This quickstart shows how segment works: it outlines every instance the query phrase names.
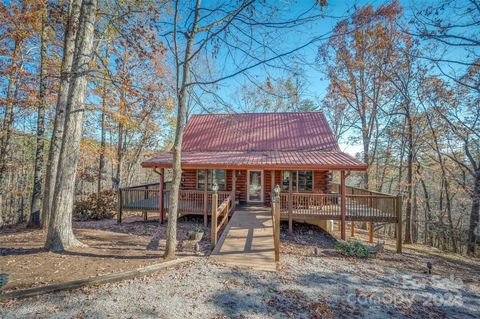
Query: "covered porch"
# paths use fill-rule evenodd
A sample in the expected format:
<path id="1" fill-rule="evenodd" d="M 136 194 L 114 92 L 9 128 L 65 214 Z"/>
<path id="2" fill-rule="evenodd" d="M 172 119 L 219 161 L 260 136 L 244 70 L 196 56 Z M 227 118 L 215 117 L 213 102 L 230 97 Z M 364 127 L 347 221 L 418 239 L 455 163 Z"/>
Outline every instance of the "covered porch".
<path id="1" fill-rule="evenodd" d="M 348 172 L 341 171 L 341 184 L 329 183 L 329 193 L 316 193 L 294 192 L 291 184 L 288 191 L 281 191 L 279 197 L 280 220 L 288 220 L 289 232 L 293 232 L 293 221 L 338 221 L 340 228 L 341 239 L 346 240 L 346 222 L 367 222 L 369 226 L 369 242 L 373 242 L 374 223 L 387 223 L 396 224 L 397 234 L 401 234 L 401 217 L 402 203 L 399 197 L 354 187 L 346 186 Z M 160 183 L 141 185 L 123 188 L 119 189 L 119 207 L 118 222 L 121 222 L 122 211 L 136 211 L 143 212 L 146 219 L 148 213 L 155 213 L 159 215 L 159 219 L 162 224 L 168 212 L 170 191 L 163 181 L 164 171 L 160 170 Z M 212 191 L 206 188 L 202 190 L 179 190 L 178 215 L 202 215 L 204 219 L 204 225 L 207 226 L 209 218 L 212 214 Z M 232 206 L 231 212 L 235 212 L 235 208 L 239 203 L 240 195 L 233 177 L 232 187 L 227 190 L 217 192 L 215 207 L 219 207 L 228 198 Z M 252 206 L 271 206 L 271 196 L 273 189 L 279 183 L 274 183 L 275 176 L 279 174 L 271 170 L 271 188 L 267 193 L 267 200 L 256 204 L 246 204 Z M 401 238 L 397 235 L 397 251 L 401 253 Z M 235 176 L 235 169 L 232 176 Z"/>

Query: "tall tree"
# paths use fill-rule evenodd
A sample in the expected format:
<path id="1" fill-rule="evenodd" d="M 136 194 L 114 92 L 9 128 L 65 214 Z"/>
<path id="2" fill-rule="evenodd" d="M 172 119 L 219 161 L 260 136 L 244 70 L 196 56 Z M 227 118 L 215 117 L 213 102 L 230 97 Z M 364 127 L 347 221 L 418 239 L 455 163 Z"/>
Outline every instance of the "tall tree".
<path id="1" fill-rule="evenodd" d="M 410 33 L 428 43 L 431 49 L 421 56 L 436 66 L 440 76 L 444 77 L 463 88 L 458 90 L 465 95 L 472 97 L 476 104 L 480 95 L 480 83 L 478 75 L 480 68 L 480 2 L 476 0 L 461 2 L 457 0 L 442 0 L 433 3 L 429 3 L 415 10 L 412 21 L 416 29 Z M 451 159 L 458 164 L 461 170 L 465 170 L 472 177 L 470 191 L 472 201 L 469 222 L 467 249 L 468 254 L 473 255 L 476 251 L 476 242 L 478 237 L 480 206 L 480 173 L 480 164 L 476 155 L 478 136 L 475 132 L 479 132 L 479 124 L 476 120 L 476 116 L 462 116 L 460 112 L 439 112 L 439 114 L 463 145 L 463 153 L 467 161 L 462 160 L 450 155 Z M 470 114 L 471 110 L 478 111 L 467 102 L 462 104 L 466 114 Z"/>
<path id="2" fill-rule="evenodd" d="M 72 215 L 76 172 L 80 148 L 80 142 L 82 135 L 82 124 L 85 105 L 85 97 L 87 85 L 87 79 L 90 69 L 90 63 L 92 55 L 96 16 L 97 6 L 97 0 L 82 0 L 77 34 L 75 42 L 73 62 L 71 70 L 71 82 L 69 87 L 66 107 L 65 111 L 66 115 L 58 164 L 54 195 L 56 199 L 53 203 L 45 248 L 55 251 L 61 251 L 69 247 L 79 246 L 83 245 L 75 237 L 72 230 Z"/>
<path id="3" fill-rule="evenodd" d="M 33 226 L 38 226 L 34 220 L 34 216 L 37 215 L 40 217 L 41 198 L 42 178 L 42 174 L 44 161 L 44 150 L 45 140 L 44 136 L 45 128 L 45 113 L 47 106 L 46 96 L 47 84 L 46 74 L 47 70 L 46 59 L 47 61 L 47 32 L 48 10 L 48 5 L 44 2 L 41 17 L 40 51 L 39 86 L 39 99 L 37 109 L 37 122 L 36 143 L 34 171 L 33 189 L 31 203 L 31 211 L 29 224 Z"/>
<path id="4" fill-rule="evenodd" d="M 71 70 L 74 58 L 75 50 L 75 40 L 77 35 L 80 11 L 82 0 L 70 0 L 68 11 L 68 17 L 66 23 L 64 39 L 63 55 L 60 73 L 60 81 L 55 112 L 54 125 L 51 137 L 46 170 L 42 212 L 42 227 L 45 228 L 49 227 L 51 212 L 55 189 L 57 172 L 65 120 L 66 114 L 66 109 L 71 79 Z"/>
<path id="5" fill-rule="evenodd" d="M 187 101 L 189 96 L 198 96 L 201 91 L 215 96 L 216 84 L 234 77 L 248 74 L 248 71 L 260 66 L 265 65 L 289 56 L 306 47 L 326 38 L 325 34 L 313 37 L 304 43 L 297 45 L 293 48 L 287 48 L 283 51 L 272 49 L 275 44 L 281 45 L 281 39 L 288 35 L 288 30 L 304 26 L 308 23 L 319 19 L 323 15 L 315 9 L 316 4 L 302 12 L 292 13 L 290 5 L 284 6 L 279 3 L 258 3 L 254 0 L 234 1 L 227 1 L 211 6 L 202 6 L 201 1 L 197 0 L 194 6 L 176 0 L 174 6 L 173 20 L 167 21 L 161 25 L 173 26 L 173 30 L 165 33 L 172 40 L 170 48 L 174 63 L 176 100 L 176 130 L 172 149 L 173 155 L 173 175 L 169 201 L 166 251 L 164 255 L 168 258 L 175 256 L 178 203 L 178 195 L 181 178 L 181 149 L 184 127 L 186 123 Z M 223 68 L 223 72 L 212 72 L 213 64 L 216 58 L 222 56 L 222 65 L 226 59 L 230 59 L 234 70 Z M 272 23 L 273 17 L 281 12 L 285 12 L 281 10 L 288 10 L 288 18 Z M 194 63 L 202 63 L 209 66 L 207 72 L 195 72 Z M 188 19 L 180 19 L 183 15 Z M 265 44 L 257 47 L 258 43 Z M 269 47 L 264 46 L 268 43 Z"/>
<path id="6" fill-rule="evenodd" d="M 396 0 L 388 4 L 381 5 L 375 10 L 371 4 L 356 9 L 351 17 L 338 22 L 334 30 L 334 35 L 326 44 L 321 47 L 319 52 L 322 63 L 330 82 L 328 89 L 329 96 L 336 96 L 341 104 L 346 104 L 356 115 L 354 126 L 359 132 L 363 148 L 363 161 L 370 166 L 376 156 L 376 143 L 380 133 L 378 127 L 382 108 L 386 107 L 393 97 L 391 86 L 383 74 L 385 69 L 395 58 L 395 41 L 401 35 L 397 29 L 397 23 L 403 11 Z M 364 186 L 369 189 L 369 171 L 364 174 Z"/>

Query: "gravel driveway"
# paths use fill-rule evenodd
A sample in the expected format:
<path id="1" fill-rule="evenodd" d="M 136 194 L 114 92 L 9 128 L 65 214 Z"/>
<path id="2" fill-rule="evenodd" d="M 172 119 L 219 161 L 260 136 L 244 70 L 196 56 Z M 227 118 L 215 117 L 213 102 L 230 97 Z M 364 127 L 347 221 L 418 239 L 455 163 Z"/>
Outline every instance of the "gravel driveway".
<path id="1" fill-rule="evenodd" d="M 466 284 L 456 279 L 417 274 L 393 268 L 387 268 L 355 260 L 333 257 L 327 258 L 310 256 L 282 255 L 282 269 L 276 273 L 224 267 L 202 256 L 196 261 L 173 268 L 149 277 L 96 287 L 58 293 L 4 304 L 0 312 L 0 318 L 288 318 L 469 318 L 480 318 L 479 282 Z"/>

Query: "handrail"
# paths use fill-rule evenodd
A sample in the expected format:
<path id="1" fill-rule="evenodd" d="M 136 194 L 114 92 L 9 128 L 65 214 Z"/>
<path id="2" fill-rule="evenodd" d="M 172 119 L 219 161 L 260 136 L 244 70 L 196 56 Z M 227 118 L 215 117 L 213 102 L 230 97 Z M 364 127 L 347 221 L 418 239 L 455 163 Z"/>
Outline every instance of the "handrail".
<path id="1" fill-rule="evenodd" d="M 340 206 L 342 198 L 338 193 L 329 194 L 317 193 L 288 193 L 282 192 L 280 195 L 280 210 L 282 214 L 288 214 L 289 220 L 296 216 L 300 216 L 310 218 L 315 218 L 315 216 L 331 219 L 338 219 L 341 214 Z M 397 220 L 396 207 L 396 196 L 374 194 L 370 195 L 358 194 L 346 194 L 345 197 L 347 210 L 346 211 L 346 217 L 350 220 L 379 221 L 389 221 Z"/>
<path id="2" fill-rule="evenodd" d="M 229 215 L 231 204 L 230 206 L 231 199 L 230 195 L 229 197 L 227 197 L 217 209 L 216 214 L 217 219 L 220 218 L 222 218 L 220 222 L 221 223 L 217 223 L 217 232 L 223 226 L 228 217 L 228 213 Z M 223 215 L 223 219 L 222 217 Z"/>
<path id="3" fill-rule="evenodd" d="M 160 183 L 158 182 L 156 183 L 142 184 L 138 185 L 123 187 L 120 188 L 120 190 L 136 189 L 149 187 L 152 186 L 160 186 Z"/>
<path id="4" fill-rule="evenodd" d="M 218 195 L 216 191 L 212 195 L 212 205 L 211 228 L 211 248 L 213 249 L 217 243 L 219 230 L 223 227 L 228 220 L 228 216 L 233 209 L 233 205 L 231 205 L 232 199 L 230 194 L 217 208 L 218 202 Z M 221 218 L 220 223 L 217 219 Z"/>
<path id="5" fill-rule="evenodd" d="M 376 195 L 392 197 L 396 197 L 397 196 L 381 192 L 375 191 L 370 190 L 356 187 L 350 186 L 346 186 L 347 192 L 348 194 L 349 190 L 355 192 L 355 191 L 363 193 L 367 193 L 371 195 Z M 336 183 L 331 183 L 332 187 L 333 185 L 335 189 L 338 190 L 340 189 L 340 184 Z M 353 193 L 352 193 L 352 195 L 357 195 Z"/>

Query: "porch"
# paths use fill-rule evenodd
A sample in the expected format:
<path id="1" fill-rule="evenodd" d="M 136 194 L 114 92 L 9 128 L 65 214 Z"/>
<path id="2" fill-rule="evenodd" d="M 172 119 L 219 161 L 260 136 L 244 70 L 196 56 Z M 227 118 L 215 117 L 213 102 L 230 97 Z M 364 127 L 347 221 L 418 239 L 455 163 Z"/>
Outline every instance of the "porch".
<path id="1" fill-rule="evenodd" d="M 280 220 L 288 220 L 290 234 L 293 230 L 293 221 L 340 221 L 342 239 L 345 239 L 345 222 L 368 222 L 370 227 L 370 241 L 373 242 L 373 223 L 389 223 L 396 224 L 398 229 L 401 225 L 401 198 L 390 195 L 349 186 L 345 186 L 343 192 L 341 185 L 332 183 L 330 187 L 332 191 L 328 194 L 316 193 L 280 192 L 279 197 Z M 169 207 L 169 189 L 160 190 L 160 184 L 156 183 L 123 188 L 119 189 L 119 205 L 118 222 L 121 222 L 122 211 L 135 211 L 144 212 L 144 218 L 150 212 L 158 213 L 162 224 Z M 212 211 L 212 191 L 206 190 L 180 190 L 178 212 L 179 216 L 188 215 L 204 215 L 204 225 L 207 226 L 209 217 Z M 233 191 L 218 191 L 217 200 L 214 207 L 219 207 L 225 200 L 229 199 L 232 213 L 238 203 L 239 191 L 233 197 Z M 401 252 L 400 239 L 399 237 L 397 250 Z M 263 203 L 259 205 L 266 207 L 271 203 Z M 164 208 L 160 210 L 160 202 Z M 162 193 L 162 200 L 159 199 Z"/>

